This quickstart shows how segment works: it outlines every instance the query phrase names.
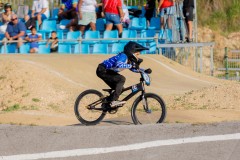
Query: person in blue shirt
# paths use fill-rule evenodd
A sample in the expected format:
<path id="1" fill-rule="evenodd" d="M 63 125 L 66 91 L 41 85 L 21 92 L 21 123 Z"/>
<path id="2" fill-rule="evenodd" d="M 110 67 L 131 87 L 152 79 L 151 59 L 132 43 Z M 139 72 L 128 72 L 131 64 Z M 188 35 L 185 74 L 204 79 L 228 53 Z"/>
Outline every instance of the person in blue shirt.
<path id="1" fill-rule="evenodd" d="M 35 27 L 32 27 L 31 30 L 31 34 L 26 37 L 25 40 L 29 42 L 30 42 L 30 53 L 37 53 L 38 51 L 39 46 L 38 41 L 39 41 L 43 38 L 42 37 L 39 33 L 38 35 Z"/>
<path id="2" fill-rule="evenodd" d="M 58 20 L 59 22 L 64 19 L 72 20 L 66 25 L 60 25 L 59 27 L 60 29 L 64 29 L 68 28 L 66 29 L 76 30 L 78 25 L 78 17 L 77 10 L 78 0 L 62 0 L 61 7 L 59 9 L 58 16 Z"/>
<path id="3" fill-rule="evenodd" d="M 26 27 L 24 23 L 18 20 L 18 18 L 16 14 L 12 14 L 11 17 L 11 22 L 8 23 L 7 28 L 5 33 L 5 37 L 8 41 L 17 40 L 18 40 L 18 48 L 22 45 L 22 41 L 25 37 L 26 33 Z"/>
<path id="4" fill-rule="evenodd" d="M 124 46 L 124 51 L 108 59 L 103 61 L 102 63 L 98 65 L 98 67 L 96 71 L 97 76 L 103 80 L 110 88 L 114 90 L 114 92 L 109 96 L 108 101 L 111 102 L 110 105 L 112 107 L 124 104 L 127 101 L 118 101 L 118 99 L 122 91 L 126 78 L 122 75 L 119 74 L 119 72 L 125 69 L 129 69 L 134 72 L 139 72 L 139 65 L 143 60 L 137 57 L 139 56 L 141 51 L 149 49 L 135 42 L 131 41 Z"/>

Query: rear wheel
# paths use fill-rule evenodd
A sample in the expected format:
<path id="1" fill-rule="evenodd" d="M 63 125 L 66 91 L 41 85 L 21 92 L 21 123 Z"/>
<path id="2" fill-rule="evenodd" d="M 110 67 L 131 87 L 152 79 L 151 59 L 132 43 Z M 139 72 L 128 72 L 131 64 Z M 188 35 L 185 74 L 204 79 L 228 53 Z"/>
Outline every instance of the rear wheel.
<path id="1" fill-rule="evenodd" d="M 148 124 L 161 123 L 164 121 L 166 114 L 166 107 L 164 102 L 162 99 L 162 98 L 155 94 L 151 93 L 148 93 L 144 94 L 144 98 L 141 97 L 143 96 L 139 96 L 134 102 L 132 108 L 131 114 L 134 124 Z"/>
<path id="2" fill-rule="evenodd" d="M 82 124 L 87 125 L 94 125 L 98 123 L 105 117 L 106 113 L 106 111 L 103 111 L 102 108 L 102 102 L 101 97 L 103 97 L 103 94 L 100 92 L 96 90 L 87 90 L 83 92 L 77 97 L 77 98 L 75 102 L 74 111 L 77 118 Z"/>

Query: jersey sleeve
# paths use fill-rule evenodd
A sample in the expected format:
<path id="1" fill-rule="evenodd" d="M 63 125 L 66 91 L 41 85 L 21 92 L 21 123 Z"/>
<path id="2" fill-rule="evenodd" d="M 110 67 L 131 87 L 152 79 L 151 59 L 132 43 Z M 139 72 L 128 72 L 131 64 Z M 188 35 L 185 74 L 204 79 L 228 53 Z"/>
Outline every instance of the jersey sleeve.
<path id="1" fill-rule="evenodd" d="M 132 68 L 132 65 L 130 64 L 125 63 L 127 62 L 127 56 L 125 54 L 121 54 L 118 58 L 116 64 L 117 62 L 116 67 L 117 68 L 121 68 L 128 69 Z"/>

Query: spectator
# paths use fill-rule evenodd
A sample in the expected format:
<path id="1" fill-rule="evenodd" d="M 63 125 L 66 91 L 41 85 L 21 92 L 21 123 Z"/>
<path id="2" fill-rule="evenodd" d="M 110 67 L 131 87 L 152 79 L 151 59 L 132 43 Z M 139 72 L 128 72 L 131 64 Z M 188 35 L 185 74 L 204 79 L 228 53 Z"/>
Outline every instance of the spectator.
<path id="1" fill-rule="evenodd" d="M 4 12 L 4 3 L 0 3 L 0 14 Z"/>
<path id="2" fill-rule="evenodd" d="M 167 19 L 167 24 L 169 29 L 173 28 L 172 27 L 172 23 L 171 25 L 172 18 L 170 17 L 172 16 L 174 11 L 174 7 L 173 7 L 174 5 L 173 0 L 160 0 L 158 6 L 158 12 L 160 9 L 161 24 L 161 28 L 164 29 L 166 28 L 164 22 L 164 14 L 167 14 L 168 18 Z"/>
<path id="3" fill-rule="evenodd" d="M 39 26 L 41 25 L 43 20 L 49 18 L 50 14 L 49 9 L 49 4 L 48 0 L 34 0 L 33 3 L 32 8 L 32 12 L 31 17 L 34 18 L 38 21 Z"/>
<path id="4" fill-rule="evenodd" d="M 183 3 L 183 12 L 187 26 L 188 32 L 188 36 L 186 37 L 186 41 L 188 42 L 192 42 L 193 40 L 192 35 L 193 29 L 192 31 L 193 21 L 193 15 L 194 5 L 194 1 L 192 0 L 184 0 Z"/>
<path id="5" fill-rule="evenodd" d="M 122 8 L 122 4 L 121 0 L 102 0 L 103 8 L 106 20 L 106 30 L 112 30 L 114 24 L 117 28 L 119 33 L 119 37 L 123 37 L 122 36 L 123 27 L 121 22 L 123 21 L 124 15 Z"/>
<path id="6" fill-rule="evenodd" d="M 31 30 L 32 27 L 36 27 L 36 20 L 35 19 L 30 17 L 29 15 L 25 15 L 24 17 L 26 28 L 29 30 Z"/>
<path id="7" fill-rule="evenodd" d="M 12 14 L 11 17 L 11 22 L 8 23 L 7 28 L 5 34 L 5 38 L 10 41 L 14 40 L 18 40 L 17 47 L 18 45 L 18 49 L 22 44 L 22 40 L 25 38 L 26 32 L 26 27 L 24 23 L 20 21 L 18 21 L 18 18 L 16 14 Z"/>
<path id="8" fill-rule="evenodd" d="M 31 34 L 26 37 L 25 40 L 29 42 L 30 42 L 30 53 L 37 53 L 38 51 L 38 46 L 39 48 L 38 41 L 39 41 L 43 38 L 42 37 L 39 33 L 38 35 L 35 27 L 32 27 L 31 30 Z"/>
<path id="9" fill-rule="evenodd" d="M 6 31 L 8 23 L 11 21 L 11 15 L 15 13 L 11 11 L 13 10 L 12 9 L 10 4 L 8 3 L 7 2 L 4 6 L 4 8 L 5 12 L 4 12 L 0 15 L 0 19 L 2 19 L 3 24 L 4 25 L 0 26 L 0 34 L 4 34 Z"/>
<path id="10" fill-rule="evenodd" d="M 130 24 L 130 20 L 129 13 L 127 6 L 125 5 L 123 0 L 122 1 L 122 8 L 124 15 L 123 19 L 122 24 L 124 28 L 128 28 L 129 24 Z"/>
<path id="11" fill-rule="evenodd" d="M 90 25 L 91 29 L 91 30 L 95 31 L 96 29 L 96 10 L 97 4 L 96 0 L 79 0 L 78 7 L 79 16 L 79 20 L 78 24 L 80 25 L 80 31 L 81 31 L 83 35 L 85 30 L 85 29 L 88 24 Z"/>
<path id="12" fill-rule="evenodd" d="M 150 21 L 151 19 L 154 15 L 155 10 L 156 6 L 155 4 L 155 0 L 147 0 L 147 3 L 145 7 L 146 12 L 145 15 L 148 25 L 149 26 L 150 25 Z"/>
<path id="13" fill-rule="evenodd" d="M 60 21 L 64 19 L 72 20 L 70 22 L 70 23 L 65 26 L 63 25 L 60 26 L 60 29 L 64 29 L 66 28 L 74 30 L 76 30 L 78 23 L 78 19 L 77 10 L 78 0 L 62 0 L 62 2 L 61 6 L 59 10 L 58 17 L 58 21 Z"/>
<path id="14" fill-rule="evenodd" d="M 50 52 L 57 52 L 58 50 L 58 39 L 56 31 L 52 31 L 51 33 L 51 37 L 49 38 L 47 42 L 46 47 L 48 47 L 49 43 L 51 43 Z"/>

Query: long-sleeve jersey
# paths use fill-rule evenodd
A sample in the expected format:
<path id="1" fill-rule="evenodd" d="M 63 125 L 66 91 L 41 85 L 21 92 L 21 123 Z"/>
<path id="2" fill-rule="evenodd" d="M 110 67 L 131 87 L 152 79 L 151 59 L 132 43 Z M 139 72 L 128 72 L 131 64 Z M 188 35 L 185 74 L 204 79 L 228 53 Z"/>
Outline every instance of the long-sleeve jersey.
<path id="1" fill-rule="evenodd" d="M 122 53 L 120 53 L 108 59 L 103 61 L 103 63 L 106 68 L 107 69 L 114 70 L 112 71 L 119 72 L 125 69 L 129 69 L 134 72 L 138 72 L 139 71 L 133 68 L 132 69 L 132 65 L 127 63 L 128 62 L 128 58 L 127 58 L 126 54 Z"/>

